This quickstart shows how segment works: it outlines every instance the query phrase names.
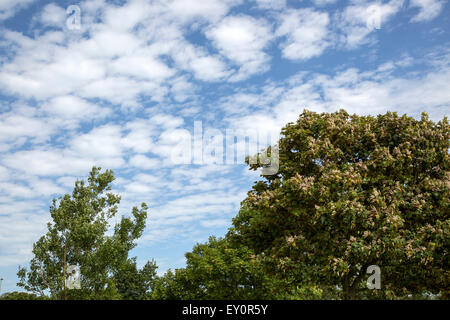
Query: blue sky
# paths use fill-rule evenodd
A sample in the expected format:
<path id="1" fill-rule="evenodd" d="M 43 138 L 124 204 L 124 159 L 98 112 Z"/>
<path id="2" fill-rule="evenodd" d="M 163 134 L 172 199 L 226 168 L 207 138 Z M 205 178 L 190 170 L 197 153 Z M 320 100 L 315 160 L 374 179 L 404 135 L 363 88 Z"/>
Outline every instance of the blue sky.
<path id="1" fill-rule="evenodd" d="M 101 0 L 71 1 L 1 0 L 0 5 L 0 275 L 4 279 L 2 291 L 15 290 L 17 266 L 26 264 L 31 257 L 32 244 L 45 232 L 50 199 L 71 190 L 76 179 L 85 177 L 93 165 L 113 169 L 117 177 L 113 189 L 122 195 L 120 213 L 127 215 L 133 206 L 145 201 L 150 207 L 146 231 L 133 253 L 141 265 L 148 259 L 156 259 L 160 272 L 185 265 L 184 255 L 195 243 L 206 241 L 209 235 L 224 235 L 251 185 L 259 176 L 257 172 L 250 172 L 244 164 L 207 161 L 179 163 L 173 161 L 173 151 L 190 144 L 185 139 L 194 133 L 194 122 L 201 123 L 205 136 L 207 128 L 219 138 L 229 130 L 257 133 L 261 136 L 275 137 L 283 125 L 296 119 L 304 108 L 319 112 L 330 112 L 343 108 L 352 113 L 376 115 L 391 110 L 417 117 L 425 110 L 433 120 L 443 119 L 450 111 L 450 8 L 446 0 L 393 0 L 389 1 L 299 0 L 225 0 L 107 1 Z M 205 147 L 213 141 L 205 138 Z M 66 9 L 75 4 L 75 11 Z"/>

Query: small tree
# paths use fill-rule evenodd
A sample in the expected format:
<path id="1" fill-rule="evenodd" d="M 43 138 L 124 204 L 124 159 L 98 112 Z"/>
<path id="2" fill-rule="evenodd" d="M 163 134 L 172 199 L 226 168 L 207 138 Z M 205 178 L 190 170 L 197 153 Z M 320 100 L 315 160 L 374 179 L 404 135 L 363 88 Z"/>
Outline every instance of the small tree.
<path id="1" fill-rule="evenodd" d="M 37 241 L 32 248 L 34 256 L 30 263 L 29 270 L 19 267 L 18 276 L 20 281 L 17 285 L 29 291 L 43 295 L 48 291 L 53 299 L 117 299 L 122 298 L 116 284 L 117 273 L 127 265 L 134 263 L 128 256 L 130 250 L 136 246 L 135 241 L 142 235 L 147 215 L 147 205 L 143 202 L 140 209 L 134 207 L 132 211 L 133 218 L 122 217 L 120 223 L 116 225 L 112 236 L 105 235 L 109 228 L 109 220 L 117 214 L 117 208 L 121 197 L 110 192 L 114 176 L 111 170 L 100 173 L 101 168 L 94 167 L 90 173 L 87 183 L 83 180 L 77 180 L 73 192 L 54 200 L 50 210 L 52 222 L 48 223 L 48 232 Z M 81 280 L 81 288 L 77 290 L 70 290 L 66 289 L 67 268 L 70 265 L 80 266 Z"/>
<path id="2" fill-rule="evenodd" d="M 279 172 L 256 183 L 243 203 L 228 236 L 234 242 L 251 248 L 264 260 L 268 272 L 275 276 L 285 276 L 303 284 L 317 284 L 326 290 L 338 287 L 343 298 L 389 298 L 428 293 L 438 294 L 448 298 L 450 273 L 448 249 L 450 245 L 450 217 L 449 124 L 446 118 L 436 124 L 423 114 L 421 120 L 389 112 L 379 117 L 350 115 L 345 111 L 318 114 L 304 110 L 296 123 L 289 123 L 282 131 L 282 137 L 279 143 L 280 165 Z M 382 273 L 382 290 L 368 290 L 365 285 L 367 268 L 370 264 L 380 266 Z M 262 165 L 252 163 L 251 168 L 256 169 Z"/>
<path id="3" fill-rule="evenodd" d="M 131 258 L 125 263 L 121 265 L 118 271 L 115 275 L 115 282 L 122 299 L 129 300 L 147 300 L 151 299 L 151 293 L 153 290 L 156 277 L 156 271 L 157 267 L 154 261 L 150 261 L 145 264 L 141 270 L 138 270 L 136 263 L 135 258 Z"/>
<path id="4" fill-rule="evenodd" d="M 239 299 L 270 299 L 274 293 L 271 279 L 265 275 L 261 264 L 249 249 L 241 245 L 236 247 L 232 246 L 227 239 L 211 237 L 207 243 L 195 245 L 191 252 L 186 253 L 186 268 L 167 272 L 165 276 L 159 279 L 159 283 L 155 292 L 155 297 L 162 299 L 201 299 L 216 300 Z"/>

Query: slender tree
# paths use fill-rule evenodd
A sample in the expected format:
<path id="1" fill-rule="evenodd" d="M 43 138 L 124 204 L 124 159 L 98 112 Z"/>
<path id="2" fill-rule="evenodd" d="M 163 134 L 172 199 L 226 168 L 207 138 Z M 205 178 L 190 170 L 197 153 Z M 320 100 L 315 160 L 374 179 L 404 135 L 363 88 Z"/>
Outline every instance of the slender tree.
<path id="1" fill-rule="evenodd" d="M 72 194 L 67 194 L 54 200 L 50 210 L 52 222 L 48 223 L 48 232 L 33 245 L 33 256 L 28 269 L 19 267 L 18 275 L 19 280 L 18 286 L 22 287 L 28 291 L 42 295 L 49 294 L 52 299 L 120 299 L 121 295 L 116 283 L 117 273 L 124 269 L 124 265 L 129 265 L 135 263 L 128 256 L 131 249 L 136 246 L 135 240 L 142 236 L 147 216 L 147 206 L 143 202 L 140 208 L 134 207 L 132 211 L 132 218 L 122 217 L 120 222 L 114 228 L 114 232 L 110 237 L 106 234 L 110 226 L 109 222 L 117 213 L 120 196 L 110 192 L 111 184 L 114 179 L 113 171 L 107 170 L 102 173 L 100 168 L 94 166 L 87 180 L 77 180 Z M 81 288 L 77 290 L 68 290 L 65 283 L 68 276 L 67 268 L 70 264 L 80 267 L 81 279 Z"/>

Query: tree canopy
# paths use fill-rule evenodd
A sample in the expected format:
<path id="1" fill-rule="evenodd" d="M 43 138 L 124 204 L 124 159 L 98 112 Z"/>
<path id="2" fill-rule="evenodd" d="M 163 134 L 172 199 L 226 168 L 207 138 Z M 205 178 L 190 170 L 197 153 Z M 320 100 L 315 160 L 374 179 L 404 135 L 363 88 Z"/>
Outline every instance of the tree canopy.
<path id="1" fill-rule="evenodd" d="M 113 236 L 106 235 L 110 225 L 110 220 L 117 214 L 120 197 L 110 191 L 114 176 L 111 170 L 101 172 L 101 168 L 94 167 L 87 180 L 77 180 L 72 194 L 67 194 L 54 200 L 50 210 L 52 221 L 48 223 L 48 232 L 33 245 L 33 258 L 30 263 L 29 270 L 25 268 L 19 268 L 18 276 L 20 280 L 18 285 L 28 291 L 58 299 L 103 299 L 142 298 L 149 289 L 150 280 L 155 274 L 156 266 L 150 261 L 140 272 L 136 268 L 135 258 L 129 258 L 129 253 L 136 245 L 135 240 L 141 236 L 144 230 L 147 216 L 147 205 L 143 202 L 140 208 L 136 207 L 132 208 L 132 218 L 123 216 L 118 224 L 114 226 Z M 66 287 L 67 269 L 70 264 L 80 267 L 80 280 L 81 288 L 77 290 L 70 290 Z M 140 284 L 136 285 L 137 279 L 143 279 Z"/>
<path id="2" fill-rule="evenodd" d="M 302 113 L 296 123 L 290 123 L 282 129 L 282 137 L 279 142 L 280 166 L 278 173 L 255 183 L 234 220 L 228 236 L 232 241 L 249 247 L 260 257 L 273 275 L 287 274 L 298 283 L 315 284 L 328 288 L 340 287 L 342 298 L 362 298 L 367 297 L 392 298 L 424 293 L 439 294 L 448 297 L 450 275 L 448 250 L 450 243 L 450 218 L 449 197 L 450 177 L 448 152 L 450 133 L 447 119 L 434 123 L 425 113 L 420 120 L 390 112 L 376 117 L 351 115 L 342 110 L 335 113 L 317 113 L 306 111 Z M 382 268 L 382 290 L 368 290 L 365 285 L 366 270 L 372 264 Z M 251 169 L 260 168 L 261 164 L 252 164 Z"/>

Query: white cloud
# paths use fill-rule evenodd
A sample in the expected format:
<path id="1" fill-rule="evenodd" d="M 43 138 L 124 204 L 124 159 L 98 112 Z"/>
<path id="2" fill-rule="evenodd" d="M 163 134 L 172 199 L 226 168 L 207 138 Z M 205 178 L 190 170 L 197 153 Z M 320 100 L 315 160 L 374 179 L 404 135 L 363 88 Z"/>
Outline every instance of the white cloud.
<path id="1" fill-rule="evenodd" d="M 83 55 L 83 57 L 93 59 L 104 58 L 111 59 L 131 54 L 142 45 L 142 39 L 140 39 L 134 34 L 130 32 L 121 30 L 114 30 L 105 25 L 100 25 L 91 31 L 91 37 L 88 39 L 83 39 L 80 41 L 71 43 L 67 50 L 70 52 L 76 52 Z M 102 60 L 96 60 L 100 62 Z"/>
<path id="2" fill-rule="evenodd" d="M 281 45 L 283 56 L 288 59 L 297 60 L 304 60 L 321 55 L 326 48 L 330 44 L 327 38 L 329 33 L 328 29 L 329 19 L 328 13 L 316 11 L 309 9 L 301 9 L 297 10 L 291 9 L 281 14 L 279 18 L 280 25 L 275 33 L 279 36 L 286 37 L 286 40 Z"/>
<path id="3" fill-rule="evenodd" d="M 116 125 L 105 125 L 103 126 L 94 128 L 94 129 L 87 133 L 74 137 L 70 143 L 71 149 L 74 155 L 88 158 L 99 159 L 105 158 L 106 159 L 111 159 L 122 158 L 124 147 L 121 141 L 122 135 L 120 126 Z"/>
<path id="4" fill-rule="evenodd" d="M 28 6 L 36 0 L 2 0 L 0 3 L 0 21 L 3 20 L 7 19 L 13 16 L 18 11 Z"/>
<path id="5" fill-rule="evenodd" d="M 30 257 L 31 253 L 32 243 L 38 239 L 43 233 L 49 216 L 40 210 L 36 210 L 40 206 L 35 202 L 29 201 L 24 205 L 18 205 L 16 200 L 16 203 L 12 202 L 6 205 L 0 204 L 0 211 L 5 214 L 0 215 L 0 225 L 2 226 L 0 234 L 0 266 L 9 266 L 23 264 L 26 259 Z M 34 210 L 29 210 L 32 206 Z"/>
<path id="6" fill-rule="evenodd" d="M 90 170 L 95 163 L 96 162 L 86 159 L 68 155 L 62 150 L 26 150 L 8 154 L 4 156 L 2 161 L 5 166 L 24 172 L 31 175 L 40 176 L 60 176 L 68 174 L 84 174 Z"/>
<path id="7" fill-rule="evenodd" d="M 177 198 L 160 207 L 155 207 L 152 214 L 153 224 L 158 225 L 169 225 L 178 223 L 180 218 L 185 221 L 199 220 L 208 215 L 219 215 L 230 211 L 237 207 L 242 198 L 242 194 L 225 193 L 225 196 L 221 190 L 220 192 L 206 192 Z"/>
<path id="8" fill-rule="evenodd" d="M 5 182 L 0 182 L 0 189 L 2 193 L 2 194 L 6 195 L 11 198 L 33 198 L 35 195 L 30 188 L 24 185 L 24 184 Z"/>
<path id="9" fill-rule="evenodd" d="M 204 227 L 209 228 L 223 227 L 228 226 L 231 224 L 231 219 L 209 219 L 207 220 L 203 220 L 199 223 Z"/>
<path id="10" fill-rule="evenodd" d="M 186 76 L 180 76 L 173 80 L 171 83 L 170 93 L 173 98 L 178 102 L 182 102 L 186 100 L 190 97 L 192 97 L 197 88 L 196 87 L 195 85 L 190 82 Z"/>
<path id="11" fill-rule="evenodd" d="M 111 64 L 111 68 L 115 74 L 119 74 L 132 76 L 137 78 L 153 80 L 151 79 L 164 79 L 170 77 L 176 72 L 168 67 L 167 65 L 143 52 L 141 53 L 128 56 L 124 56 L 116 60 Z"/>
<path id="12" fill-rule="evenodd" d="M 274 137 L 286 123 L 296 121 L 299 114 L 305 109 L 320 112 L 332 112 L 342 108 L 351 113 L 376 115 L 388 111 L 396 111 L 400 113 L 419 117 L 422 111 L 428 112 L 431 119 L 437 121 L 448 115 L 450 108 L 450 92 L 444 88 L 450 81 L 450 57 L 446 56 L 446 62 L 439 56 L 434 63 L 428 56 L 429 62 L 434 65 L 432 69 L 425 73 L 406 72 L 401 76 L 393 76 L 399 69 L 405 66 L 402 60 L 381 64 L 373 70 L 363 71 L 353 68 L 348 68 L 331 75 L 320 73 L 307 74 L 302 72 L 279 84 L 280 93 L 275 95 L 269 93 L 277 90 L 270 86 L 263 88 L 253 96 L 252 103 L 256 106 L 241 114 L 233 112 L 227 112 L 226 120 L 232 128 L 242 130 L 253 130 L 260 133 L 269 133 Z M 247 110 L 248 99 L 237 99 L 243 95 L 243 90 L 239 90 L 232 100 L 234 108 Z M 413 63 L 409 60 L 407 65 Z"/>
<path id="13" fill-rule="evenodd" d="M 39 179 L 35 177 L 32 177 L 32 178 L 28 180 L 28 184 L 35 194 L 39 196 L 50 197 L 48 196 L 54 195 L 63 194 L 65 190 L 66 189 L 62 188 L 52 181 L 53 180 L 47 179 Z"/>
<path id="14" fill-rule="evenodd" d="M 162 127 L 166 129 L 173 129 L 178 127 L 182 125 L 184 121 L 183 118 L 178 117 L 170 114 L 163 114 L 159 113 L 151 117 L 150 121 L 156 125 Z"/>
<path id="15" fill-rule="evenodd" d="M 326 5 L 335 3 L 339 0 L 312 0 L 313 3 L 318 6 L 326 6 Z"/>
<path id="16" fill-rule="evenodd" d="M 59 183 L 58 184 L 66 188 L 72 188 L 75 184 L 76 179 L 77 181 L 77 177 L 71 176 L 63 176 L 58 178 L 55 180 Z"/>
<path id="17" fill-rule="evenodd" d="M 105 74 L 104 65 L 98 61 L 85 56 L 74 50 L 69 50 L 46 43 L 41 43 L 39 38 L 30 41 L 44 54 L 47 54 L 44 59 L 34 54 L 32 47 L 23 49 L 15 58 L 12 62 L 3 65 L 0 71 L 0 83 L 3 87 L 3 91 L 27 98 L 45 99 L 60 95 L 66 95 L 96 79 L 102 78 Z M 20 63 L 25 59 L 27 63 Z"/>
<path id="18" fill-rule="evenodd" d="M 129 164 L 139 169 L 146 170 L 153 169 L 157 169 L 161 167 L 161 162 L 159 159 L 155 158 L 150 158 L 146 156 L 142 155 L 135 155 L 137 156 L 133 156 L 129 161 Z"/>
<path id="19" fill-rule="evenodd" d="M 0 181 L 4 181 L 9 179 L 10 178 L 10 174 L 8 169 L 2 166 L 0 166 Z"/>
<path id="20" fill-rule="evenodd" d="M 125 77 L 117 77 L 111 76 L 103 79 L 94 81 L 80 89 L 79 93 L 82 97 L 95 99 L 96 98 L 107 100 L 108 102 L 126 107 L 136 108 L 140 106 L 139 100 L 140 94 L 146 94 L 156 101 L 160 101 L 165 95 L 168 89 L 163 86 L 159 86 L 157 82 L 143 81 L 139 81 Z"/>
<path id="21" fill-rule="evenodd" d="M 217 81 L 222 80 L 227 77 L 230 73 L 226 65 L 219 56 L 210 55 L 203 49 L 188 43 L 183 42 L 182 47 L 177 50 L 174 50 L 173 57 L 180 68 L 191 71 L 197 79 L 205 81 Z"/>
<path id="22" fill-rule="evenodd" d="M 170 157 L 173 149 L 179 142 L 180 132 L 185 133 L 177 128 L 183 124 L 184 119 L 166 114 L 156 114 L 147 119 L 137 118 L 119 125 L 110 123 L 100 126 L 96 126 L 86 133 L 79 132 L 75 135 L 70 135 L 58 141 L 64 145 L 60 148 L 36 146 L 30 150 L 23 150 L 6 154 L 0 159 L 5 166 L 16 169 L 31 175 L 46 176 L 57 176 L 63 174 L 78 174 L 86 172 L 95 164 L 110 168 L 116 168 L 125 165 L 125 156 L 129 156 L 129 165 L 141 169 L 155 169 L 161 166 L 171 164 Z M 17 125 L 24 120 L 20 117 L 11 119 L 7 117 L 9 126 L 0 127 L 6 129 L 3 139 L 9 138 L 6 143 L 25 143 L 26 134 L 35 139 L 39 138 L 33 134 L 37 125 L 42 125 L 45 129 L 45 123 L 38 122 L 29 122 L 28 128 Z M 152 158 L 146 157 L 143 153 L 151 153 L 156 156 Z M 46 133 L 45 137 L 49 138 L 50 133 Z M 62 128 L 55 127 L 53 130 Z M 12 131 L 14 128 L 17 132 Z"/>
<path id="23" fill-rule="evenodd" d="M 205 0 L 188 2 L 175 0 L 171 2 L 134 0 L 120 6 L 108 4 L 101 0 L 81 1 L 82 15 L 82 33 L 78 35 L 68 32 L 49 31 L 45 32 L 36 32 L 33 37 L 6 30 L 2 37 L 5 41 L 0 44 L 12 53 L 12 59 L 8 59 L 0 67 L 0 85 L 3 93 L 27 99 L 48 100 L 60 96 L 76 95 L 80 98 L 99 99 L 128 108 L 138 108 L 143 96 L 157 102 L 168 98 L 169 88 L 172 86 L 176 101 L 182 101 L 188 98 L 189 78 L 184 76 L 184 83 L 180 82 L 179 72 L 186 71 L 193 74 L 196 79 L 207 81 L 219 81 L 228 77 L 232 72 L 220 55 L 209 53 L 207 49 L 191 43 L 184 38 L 187 29 L 184 25 L 193 20 L 202 20 L 205 24 L 218 21 L 234 6 L 241 2 L 232 0 L 228 1 Z M 65 10 L 53 3 L 44 6 L 38 17 L 42 25 L 59 26 L 65 18 Z M 175 84 L 171 85 L 171 78 L 176 75 Z M 166 62 L 171 60 L 175 63 L 169 67 Z"/>
<path id="24" fill-rule="evenodd" d="M 28 141 L 37 142 L 37 143 L 46 141 L 58 130 L 58 125 L 45 118 L 41 118 L 37 116 L 36 109 L 31 107 L 18 104 L 14 104 L 12 111 L 0 114 L 0 149 L 9 149 L 9 147 L 14 146 L 19 147 Z"/>
<path id="25" fill-rule="evenodd" d="M 54 3 L 50 3 L 43 8 L 41 13 L 40 16 L 40 21 L 43 25 L 47 26 L 58 27 L 61 29 L 65 27 L 65 22 L 67 18 L 66 10 L 63 8 Z"/>
<path id="26" fill-rule="evenodd" d="M 358 1 L 353 4 L 346 7 L 343 11 L 338 13 L 335 17 L 337 29 L 339 33 L 339 41 L 341 45 L 351 49 L 370 42 L 369 35 L 378 29 L 385 28 L 385 25 L 389 19 L 393 17 L 401 8 L 403 4 L 403 0 L 391 0 L 388 2 L 384 3 L 380 1 Z"/>
<path id="27" fill-rule="evenodd" d="M 206 36 L 208 37 L 224 56 L 231 60 L 239 66 L 239 72 L 231 79 L 235 81 L 242 80 L 253 74 L 267 71 L 269 67 L 268 63 L 270 58 L 264 51 L 272 38 L 271 27 L 266 21 L 248 16 L 228 16 L 205 32 Z"/>
<path id="28" fill-rule="evenodd" d="M 285 8 L 286 6 L 286 0 L 254 0 L 252 1 L 256 2 L 257 7 L 261 9 L 267 9 L 280 10 Z"/>
<path id="29" fill-rule="evenodd" d="M 104 6 L 105 10 L 104 9 L 103 20 L 105 24 L 105 29 L 111 29 L 112 32 L 124 32 L 128 31 L 132 29 L 138 24 L 142 22 L 147 19 L 151 12 L 152 8 L 149 2 L 144 0 L 133 0 L 125 3 L 121 6 Z"/>
<path id="30" fill-rule="evenodd" d="M 181 21 L 185 23 L 190 21 L 196 18 L 204 19 L 208 21 L 216 21 L 225 15 L 229 10 L 231 6 L 239 3 L 241 1 L 213 0 L 172 0 L 174 1 L 169 1 L 167 5 L 168 9 L 172 15 Z"/>
<path id="31" fill-rule="evenodd" d="M 450 79 L 450 69 L 447 68 L 421 75 L 412 74 L 396 78 L 383 75 L 382 80 L 372 80 L 370 76 L 365 78 L 364 73 L 356 72 L 356 82 L 349 81 L 344 77 L 336 77 L 332 79 L 317 80 L 324 89 L 328 105 L 343 106 L 349 111 L 359 114 L 372 114 L 383 113 L 388 110 L 418 115 L 423 111 L 432 112 L 431 117 L 434 119 L 442 118 L 445 114 L 445 109 L 450 110 L 450 93 L 445 89 L 445 85 Z"/>
<path id="32" fill-rule="evenodd" d="M 411 18 L 411 22 L 424 22 L 429 21 L 433 19 L 439 15 L 443 9 L 445 1 L 441 0 L 410 0 L 409 6 L 413 8 L 419 8 L 419 12 L 415 16 Z"/>
<path id="33" fill-rule="evenodd" d="M 151 193 L 157 193 L 158 189 L 154 186 L 145 183 L 137 182 L 132 182 L 126 185 L 125 186 L 125 192 L 135 194 L 144 194 L 148 196 L 149 198 Z"/>
<path id="34" fill-rule="evenodd" d="M 131 149 L 134 153 L 145 153 L 149 152 L 154 145 L 153 139 L 154 140 L 153 136 L 157 136 L 157 132 L 155 124 L 149 121 L 142 119 L 137 119 L 133 121 L 126 123 L 125 128 L 127 132 L 122 138 L 122 142 L 126 147 Z"/>
<path id="35" fill-rule="evenodd" d="M 106 117 L 111 111 L 106 108 L 102 108 L 94 104 L 88 102 L 78 97 L 74 96 L 60 96 L 52 99 L 42 105 L 41 110 L 51 115 L 56 116 L 67 119 L 80 119 L 86 121 L 90 121 L 95 118 L 99 118 Z"/>

